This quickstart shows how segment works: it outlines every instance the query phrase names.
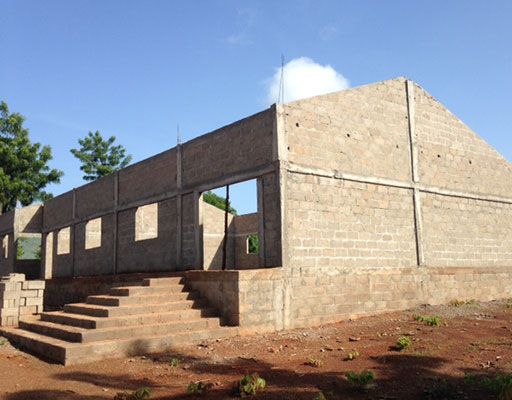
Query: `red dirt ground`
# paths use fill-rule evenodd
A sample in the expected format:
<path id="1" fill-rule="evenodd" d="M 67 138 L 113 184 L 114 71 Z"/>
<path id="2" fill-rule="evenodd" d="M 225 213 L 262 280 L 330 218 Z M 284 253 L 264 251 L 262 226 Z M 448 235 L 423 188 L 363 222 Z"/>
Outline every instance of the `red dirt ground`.
<path id="1" fill-rule="evenodd" d="M 122 358 L 67 367 L 47 363 L 14 348 L 4 340 L 0 340 L 0 398 L 5 400 L 48 399 L 113 399 L 118 392 L 133 391 L 141 387 L 151 387 L 153 394 L 152 399 L 223 399 L 236 398 L 232 390 L 245 373 L 257 372 L 267 381 L 267 389 L 257 394 L 259 399 L 314 399 L 321 391 L 326 399 L 487 399 L 498 398 L 499 386 L 493 390 L 489 385 L 498 382 L 497 374 L 510 374 L 512 370 L 512 309 L 507 301 L 421 308 L 391 313 L 309 329 L 302 329 L 249 337 L 240 337 L 207 342 L 145 357 Z M 349 371 L 359 373 L 364 369 L 371 370 L 375 376 L 373 384 L 366 392 L 351 385 L 346 376 Z M 432 327 L 411 318 L 414 313 L 424 316 L 440 316 L 442 326 Z M 211 388 L 201 395 L 185 392 L 190 381 L 208 383 Z M 396 348 L 397 338 L 408 334 L 412 343 L 408 349 L 400 351 Z M 317 367 L 306 365 L 308 357 L 322 360 L 323 365 Z M 353 360 L 347 360 L 348 354 L 357 351 L 360 355 Z M 180 366 L 170 366 L 173 359 L 181 360 Z"/>

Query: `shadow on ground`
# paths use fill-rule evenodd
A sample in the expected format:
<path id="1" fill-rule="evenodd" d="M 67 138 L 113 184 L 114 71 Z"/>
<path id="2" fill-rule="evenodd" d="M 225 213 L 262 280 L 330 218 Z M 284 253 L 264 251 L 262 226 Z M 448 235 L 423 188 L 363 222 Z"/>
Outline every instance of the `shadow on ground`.
<path id="1" fill-rule="evenodd" d="M 297 369 L 276 368 L 270 363 L 252 358 L 237 358 L 218 361 L 209 357 L 192 357 L 176 352 L 149 357 L 153 363 L 168 365 L 173 358 L 179 358 L 189 371 L 196 375 L 196 383 L 206 374 L 221 376 L 216 378 L 221 384 L 213 387 L 200 396 L 196 394 L 186 394 L 186 384 L 181 393 L 170 395 L 158 394 L 177 390 L 171 379 L 167 385 L 163 382 L 150 379 L 133 379 L 127 375 L 117 376 L 77 373 L 59 373 L 56 378 L 66 380 L 86 381 L 102 387 L 115 388 L 110 396 L 100 397 L 86 397 L 58 391 L 45 393 L 30 397 L 23 393 L 12 395 L 6 400 L 17 400 L 33 398 L 42 399 L 113 399 L 117 389 L 134 390 L 142 386 L 154 387 L 155 391 L 154 399 L 224 399 L 237 397 L 234 389 L 237 381 L 246 373 L 256 372 L 267 381 L 267 389 L 257 395 L 257 399 L 284 399 L 312 400 L 320 391 L 329 399 L 419 400 L 465 399 L 476 400 L 498 398 L 490 390 L 478 383 L 483 378 L 481 370 L 461 370 L 459 376 L 449 376 L 439 372 L 448 361 L 442 357 L 419 356 L 399 353 L 370 358 L 373 364 L 370 368 L 375 374 L 375 382 L 369 390 L 364 391 L 348 382 L 346 374 L 349 369 L 359 373 L 356 362 L 347 363 L 347 367 L 342 371 L 322 370 L 322 368 L 305 367 L 299 364 Z M 474 383 L 469 382 L 464 378 L 464 374 L 474 374 Z M 493 370 L 486 375 L 491 376 L 499 370 Z"/>
<path id="2" fill-rule="evenodd" d="M 71 399 L 76 400 L 105 400 L 107 399 L 112 400 L 114 396 L 80 395 L 75 393 L 71 391 L 51 390 L 33 390 L 29 391 L 22 391 L 15 393 L 10 394 L 6 394 L 2 399 L 9 400 L 67 400 Z"/>

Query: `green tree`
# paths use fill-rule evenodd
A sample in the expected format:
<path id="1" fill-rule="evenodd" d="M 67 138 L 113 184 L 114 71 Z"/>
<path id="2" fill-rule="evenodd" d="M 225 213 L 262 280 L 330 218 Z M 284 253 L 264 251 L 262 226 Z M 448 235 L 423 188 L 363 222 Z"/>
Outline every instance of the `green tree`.
<path id="1" fill-rule="evenodd" d="M 126 155 L 126 149 L 121 145 L 113 145 L 116 139 L 115 136 L 111 136 L 108 140 L 104 140 L 99 131 L 94 132 L 96 133 L 89 132 L 87 136 L 83 139 L 79 139 L 80 149 L 70 149 L 71 153 L 83 163 L 80 168 L 85 174 L 82 178 L 87 181 L 93 181 L 125 167 L 132 161 L 132 155 Z"/>
<path id="2" fill-rule="evenodd" d="M 39 143 L 31 143 L 28 130 L 23 127 L 24 117 L 17 113 L 9 114 L 8 106 L 3 100 L 0 104 L 0 214 L 15 209 L 18 203 L 24 206 L 29 205 L 37 200 L 45 201 L 53 196 L 42 189 L 51 183 L 59 183 L 63 173 L 56 169 L 51 169 L 47 164 L 52 158 L 50 146 L 43 146 Z"/>
<path id="3" fill-rule="evenodd" d="M 224 211 L 226 206 L 226 199 L 223 197 L 217 195 L 211 191 L 206 191 L 208 192 L 203 193 L 203 201 L 216 207 Z M 230 204 L 228 210 L 228 212 L 234 215 L 237 215 L 237 211 Z"/>
<path id="4" fill-rule="evenodd" d="M 258 235 L 249 235 L 248 238 L 248 253 L 251 254 L 258 254 L 259 252 L 259 239 Z"/>

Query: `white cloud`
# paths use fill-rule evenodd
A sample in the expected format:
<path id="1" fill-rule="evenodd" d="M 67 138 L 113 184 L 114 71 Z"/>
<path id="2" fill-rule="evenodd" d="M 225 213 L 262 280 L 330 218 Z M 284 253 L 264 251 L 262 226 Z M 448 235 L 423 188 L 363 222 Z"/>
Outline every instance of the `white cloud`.
<path id="1" fill-rule="evenodd" d="M 291 60 L 284 67 L 284 102 L 289 102 L 309 97 L 346 89 L 350 87 L 349 81 L 342 75 L 329 65 L 323 66 L 306 57 L 302 57 Z M 267 102 L 271 104 L 278 101 L 280 81 L 281 81 L 281 68 L 277 68 L 275 74 L 267 82 Z"/>

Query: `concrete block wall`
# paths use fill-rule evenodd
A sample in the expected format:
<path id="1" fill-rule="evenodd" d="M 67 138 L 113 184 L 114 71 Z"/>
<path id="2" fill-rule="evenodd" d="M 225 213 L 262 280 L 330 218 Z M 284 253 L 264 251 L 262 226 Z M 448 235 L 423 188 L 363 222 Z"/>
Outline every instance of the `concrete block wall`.
<path id="1" fill-rule="evenodd" d="M 284 106 L 283 112 L 286 147 L 279 157 L 292 163 L 319 170 L 347 172 L 360 175 L 407 181 L 411 178 L 408 134 L 407 99 L 403 80 L 393 80 L 293 102 Z"/>
<path id="2" fill-rule="evenodd" d="M 235 217 L 233 222 L 234 226 L 234 237 L 235 259 L 235 264 L 237 269 L 251 269 L 259 266 L 259 254 L 255 253 L 248 253 L 248 239 L 249 235 L 258 235 L 259 223 L 259 213 L 253 213 Z"/>
<path id="3" fill-rule="evenodd" d="M 417 84 L 414 84 L 415 126 L 418 154 L 419 182 L 435 186 L 485 195 L 492 195 L 510 197 L 512 192 L 512 165 L 493 148 Z"/>
<path id="4" fill-rule="evenodd" d="M 421 303 L 439 304 L 454 299 L 487 300 L 512 296 L 512 243 L 509 238 L 512 228 L 511 165 L 493 149 L 416 84 L 402 78 L 288 104 L 278 108 L 278 136 L 283 144 L 279 148 L 283 216 L 284 327 L 309 326 L 372 313 L 408 308 Z"/>
<path id="5" fill-rule="evenodd" d="M 10 274 L 9 276 L 5 276 L 0 279 L 0 326 L 8 326 L 17 325 L 19 321 L 23 316 L 42 313 L 43 308 L 43 304 L 45 281 L 26 281 L 24 274 Z"/>
<path id="6" fill-rule="evenodd" d="M 225 212 L 218 208 L 207 203 L 203 202 L 203 235 L 204 257 L 204 269 L 209 270 L 219 270 L 222 268 L 223 256 L 223 245 L 225 233 L 224 230 L 225 220 Z M 226 260 L 226 268 L 231 269 L 238 266 L 235 260 L 235 240 L 236 230 L 233 222 L 236 217 L 228 213 L 228 238 Z"/>
<path id="7" fill-rule="evenodd" d="M 258 235 L 259 213 L 253 213 L 239 216 L 237 215 L 228 214 L 228 236 L 226 266 L 227 269 L 253 269 L 259 267 L 259 254 L 248 254 L 247 241 L 249 235 Z M 222 266 L 224 231 L 224 211 L 207 203 L 202 202 L 203 212 L 203 234 L 204 256 L 204 270 L 220 270 Z"/>
<path id="8" fill-rule="evenodd" d="M 37 260 L 17 260 L 17 248 L 20 238 L 32 237 L 41 238 L 42 214 L 42 205 L 33 205 L 24 208 L 15 210 L 4 214 L 0 216 L 0 275 L 7 275 L 11 273 L 24 273 L 30 276 L 38 274 Z"/>
<path id="9" fill-rule="evenodd" d="M 261 178 L 267 190 L 260 192 L 261 204 L 266 204 L 259 223 L 266 226 L 266 233 L 273 242 L 259 264 L 266 266 L 280 265 L 280 227 L 279 204 L 280 200 L 277 157 L 274 150 L 276 143 L 275 112 L 273 108 L 247 118 L 128 167 L 122 170 L 45 202 L 42 225 L 43 239 L 43 257 L 41 275 L 47 279 L 105 274 L 187 270 L 204 268 L 201 192 L 246 180 Z M 148 222 L 139 223 L 137 217 L 141 208 L 156 205 L 157 212 L 152 216 L 146 213 Z M 137 233 L 149 225 L 156 234 L 140 238 Z M 102 228 L 88 232 L 87 227 L 92 221 Z M 99 245 L 86 245 L 93 235 Z"/>
<path id="10" fill-rule="evenodd" d="M 240 326 L 240 334 L 249 334 L 279 330 L 283 329 L 283 276 L 281 268 L 267 268 L 269 269 L 225 271 L 186 271 L 186 282 L 191 288 L 200 291 L 201 295 L 207 297 L 209 302 L 221 312 L 227 324 Z"/>
<path id="11" fill-rule="evenodd" d="M 512 266 L 512 204 L 445 196 L 428 193 L 421 193 L 423 236 L 423 248 L 426 265 L 440 267 L 501 267 Z"/>
<path id="12" fill-rule="evenodd" d="M 289 174 L 287 182 L 287 218 L 290 228 L 286 237 L 290 246 L 289 257 L 290 268 L 325 267 L 348 269 L 355 268 L 409 267 L 416 264 L 416 251 L 413 202 L 411 190 L 302 174 Z"/>

